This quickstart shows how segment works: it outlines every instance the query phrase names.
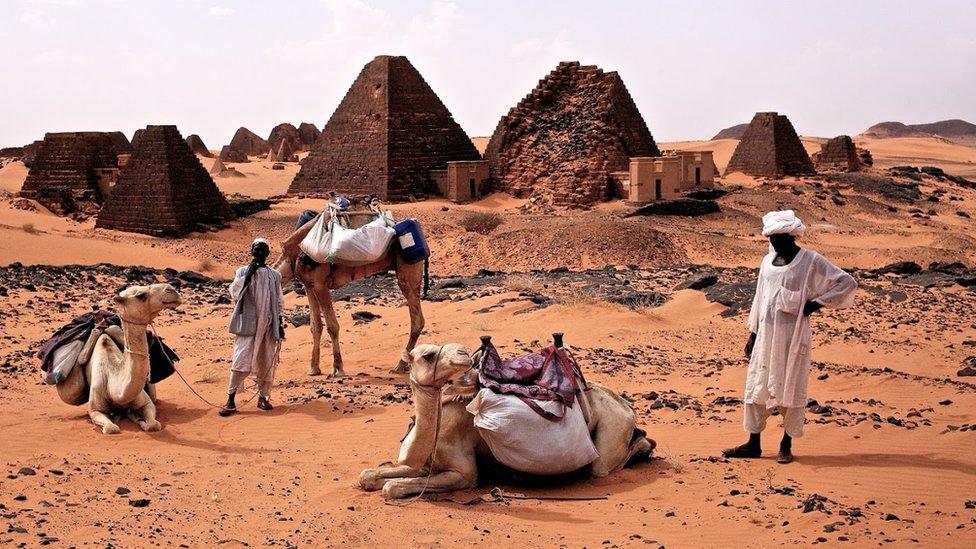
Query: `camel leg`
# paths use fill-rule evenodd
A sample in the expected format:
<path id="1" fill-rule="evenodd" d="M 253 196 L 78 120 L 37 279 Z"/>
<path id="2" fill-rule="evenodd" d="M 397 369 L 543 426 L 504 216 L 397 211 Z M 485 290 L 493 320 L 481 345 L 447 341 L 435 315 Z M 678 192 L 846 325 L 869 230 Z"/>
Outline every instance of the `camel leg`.
<path id="1" fill-rule="evenodd" d="M 457 471 L 446 471 L 427 477 L 427 476 L 411 478 L 397 478 L 388 480 L 383 487 L 384 498 L 392 499 L 399 499 L 416 495 L 422 493 L 431 493 L 455 491 L 472 487 L 472 483 Z"/>
<path id="2" fill-rule="evenodd" d="M 343 368 L 343 360 L 341 354 L 339 338 L 339 325 L 337 316 L 334 309 L 334 305 L 331 299 L 331 294 L 328 288 L 324 287 L 321 293 L 316 296 L 321 302 L 321 308 L 325 314 L 326 328 L 331 340 L 333 355 L 333 370 L 329 377 L 342 377 L 346 375 Z"/>
<path id="3" fill-rule="evenodd" d="M 89 417 L 94 424 L 102 429 L 103 434 L 116 434 L 122 431 L 118 425 L 112 422 L 108 415 L 99 408 L 108 409 L 104 406 L 100 406 L 101 402 L 97 395 L 97 392 L 93 390 L 90 398 Z"/>
<path id="4" fill-rule="evenodd" d="M 600 456 L 591 464 L 591 473 L 594 478 L 604 477 L 623 468 L 629 460 L 637 451 L 642 449 L 649 450 L 647 438 L 641 437 L 634 439 L 635 417 L 633 412 L 629 407 L 625 408 L 605 396 L 591 393 L 592 397 L 590 401 L 590 410 L 600 410 L 597 424 L 593 436 L 593 441 Z M 601 402 L 594 402 L 598 398 Z"/>
<path id="5" fill-rule="evenodd" d="M 425 321 L 421 304 L 421 289 L 423 273 L 421 263 L 410 265 L 402 265 L 398 267 L 397 272 L 398 285 L 408 304 L 411 325 L 410 334 L 405 348 L 408 353 L 413 349 L 425 326 Z M 402 358 L 392 372 L 396 374 L 409 373 L 409 367 Z"/>
<path id="6" fill-rule="evenodd" d="M 151 383 L 147 381 L 144 390 L 149 398 L 154 405 L 157 400 L 157 396 L 156 391 L 155 384 Z"/>
<path id="7" fill-rule="evenodd" d="M 366 491 L 375 491 L 381 489 L 389 479 L 398 478 L 411 478 L 421 476 L 423 472 L 408 466 L 389 466 L 370 469 L 366 469 L 361 472 L 359 484 L 361 488 Z"/>
<path id="8" fill-rule="evenodd" d="M 308 375 L 313 376 L 321 375 L 320 362 L 320 351 L 322 331 L 322 311 L 313 288 L 306 286 L 306 294 L 309 300 L 310 312 L 310 327 L 312 334 L 312 354 L 310 367 Z"/>
<path id="9" fill-rule="evenodd" d="M 141 429 L 146 432 L 156 432 L 161 430 L 162 426 L 156 419 L 156 408 L 153 402 L 144 390 L 132 403 L 127 415 L 129 419 L 138 424 Z"/>

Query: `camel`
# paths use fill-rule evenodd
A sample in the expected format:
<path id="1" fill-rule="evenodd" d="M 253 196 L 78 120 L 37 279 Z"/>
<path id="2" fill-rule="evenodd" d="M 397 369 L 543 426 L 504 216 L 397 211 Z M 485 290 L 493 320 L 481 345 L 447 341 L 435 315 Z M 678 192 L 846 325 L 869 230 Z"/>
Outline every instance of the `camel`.
<path id="1" fill-rule="evenodd" d="M 442 399 L 442 389 L 448 380 L 471 369 L 477 361 L 477 352 L 473 358 L 463 346 L 456 344 L 437 345 L 423 344 L 403 355 L 410 368 L 410 380 L 416 415 L 416 420 L 403 443 L 398 464 L 363 470 L 360 477 L 360 487 L 367 491 L 381 490 L 386 498 L 399 499 L 427 492 L 447 492 L 475 487 L 478 481 L 477 455 L 491 455 L 487 445 L 483 440 L 471 415 L 465 408 L 476 387 L 470 389 L 467 398 L 460 394 Z M 657 444 L 637 428 L 635 414 L 629 402 L 605 387 L 591 382 L 584 394 L 589 411 L 588 427 L 600 456 L 590 465 L 590 475 L 595 478 L 604 477 L 621 469 L 635 458 L 649 456 Z"/>
<path id="2" fill-rule="evenodd" d="M 319 264 L 304 258 L 299 245 L 316 222 L 317 217 L 301 226 L 282 245 L 282 253 L 275 263 L 284 280 L 294 279 L 305 287 L 310 307 L 310 327 L 313 338 L 312 358 L 308 375 L 313 376 L 321 375 L 320 362 L 320 353 L 322 330 L 322 316 L 324 311 L 327 331 L 331 340 L 333 359 L 333 369 L 328 377 L 341 377 L 345 375 L 339 340 L 339 325 L 330 291 L 338 289 L 349 283 L 378 273 L 394 271 L 399 288 L 407 303 L 411 322 L 409 335 L 405 348 L 406 352 L 413 349 L 425 325 L 421 304 L 421 288 L 424 278 L 424 263 L 409 264 L 397 260 L 397 250 L 393 245 L 381 259 L 373 263 L 355 267 L 325 263 Z M 401 359 L 392 372 L 401 375 L 409 370 L 407 364 Z M 326 217 L 331 214 L 327 211 L 319 214 Z"/>
<path id="3" fill-rule="evenodd" d="M 89 419 L 106 434 L 120 433 L 120 427 L 110 419 L 112 414 L 124 413 L 144 431 L 151 432 L 159 431 L 163 426 L 156 420 L 155 389 L 148 381 L 150 367 L 146 328 L 161 311 L 178 307 L 181 301 L 178 293 L 170 284 L 154 284 L 147 286 L 131 286 L 113 298 L 123 326 L 111 326 L 103 331 L 96 329 L 83 348 L 77 364 L 85 363 L 85 368 L 75 367 L 66 379 L 57 385 L 59 395 L 67 404 L 78 405 L 89 402 Z"/>

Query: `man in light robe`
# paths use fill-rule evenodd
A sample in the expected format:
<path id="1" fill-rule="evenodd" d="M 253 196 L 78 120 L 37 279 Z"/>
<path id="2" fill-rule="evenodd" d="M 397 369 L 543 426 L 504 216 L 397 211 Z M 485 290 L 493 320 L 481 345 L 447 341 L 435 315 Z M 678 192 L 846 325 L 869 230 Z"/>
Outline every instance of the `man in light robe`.
<path id="1" fill-rule="evenodd" d="M 748 319 L 750 334 L 745 350 L 749 363 L 746 379 L 745 395 L 744 428 L 750 435 L 748 443 L 722 451 L 729 458 L 757 458 L 761 456 L 760 433 L 765 429 L 767 420 L 775 409 L 782 415 L 784 431 L 777 459 L 778 463 L 789 463 L 793 460 L 792 439 L 803 435 L 810 361 L 810 315 L 824 307 L 841 308 L 851 305 L 857 284 L 851 276 L 831 263 L 817 252 L 799 247 L 795 241 L 805 232 L 805 226 L 792 210 L 770 212 L 763 217 L 763 235 L 769 237 L 770 251 L 761 262 L 755 295 Z"/>
<path id="2" fill-rule="evenodd" d="M 234 306 L 234 315 L 231 322 L 231 331 L 236 335 L 234 347 L 227 403 L 219 411 L 220 416 L 229 416 L 237 412 L 235 397 L 249 375 L 256 380 L 259 395 L 257 407 L 268 412 L 273 409 L 270 400 L 270 392 L 275 372 L 280 343 L 284 338 L 282 319 L 283 299 L 281 287 L 281 273 L 265 264 L 271 249 L 266 240 L 259 238 L 252 243 L 252 263 L 238 269 L 229 290 Z"/>

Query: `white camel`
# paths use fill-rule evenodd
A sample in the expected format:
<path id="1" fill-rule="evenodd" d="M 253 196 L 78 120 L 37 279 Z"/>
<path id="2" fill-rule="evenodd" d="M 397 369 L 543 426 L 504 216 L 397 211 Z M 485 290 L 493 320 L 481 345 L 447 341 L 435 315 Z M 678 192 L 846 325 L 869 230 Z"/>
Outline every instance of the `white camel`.
<path id="1" fill-rule="evenodd" d="M 148 382 L 150 367 L 146 328 L 161 311 L 178 307 L 181 301 L 178 293 L 170 284 L 155 284 L 147 286 L 134 286 L 126 289 L 113 298 L 122 324 L 121 328 L 113 326 L 101 331 L 96 329 L 83 348 L 77 363 L 86 367 L 74 367 L 68 377 L 57 385 L 59 396 L 67 404 L 78 405 L 88 402 L 90 419 L 107 435 L 121 432 L 110 416 L 124 414 L 144 431 L 151 432 L 159 431 L 163 426 L 156 420 L 155 393 L 153 385 Z"/>
<path id="2" fill-rule="evenodd" d="M 362 471 L 359 485 L 366 491 L 382 490 L 385 497 L 395 499 L 407 497 L 426 492 L 446 492 L 476 487 L 478 480 L 477 455 L 491 455 L 474 422 L 474 417 L 465 408 L 468 397 L 442 398 L 441 390 L 448 380 L 470 369 L 475 361 L 463 346 L 454 343 L 441 346 L 423 344 L 404 354 L 403 358 L 410 368 L 410 381 L 417 420 L 404 441 L 399 461 L 426 462 L 427 466 L 419 468 L 401 464 L 380 466 Z M 603 386 L 591 382 L 584 394 L 590 415 L 588 427 L 600 456 L 589 466 L 592 477 L 603 477 L 621 469 L 633 458 L 650 455 L 657 444 L 637 428 L 635 414 L 630 403 Z"/>

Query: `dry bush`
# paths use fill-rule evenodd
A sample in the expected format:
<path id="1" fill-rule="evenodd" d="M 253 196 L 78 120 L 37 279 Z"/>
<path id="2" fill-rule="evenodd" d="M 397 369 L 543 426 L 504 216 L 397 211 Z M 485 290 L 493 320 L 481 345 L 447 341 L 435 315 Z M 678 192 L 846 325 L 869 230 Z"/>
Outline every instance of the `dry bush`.
<path id="1" fill-rule="evenodd" d="M 591 305 L 606 301 L 596 290 L 590 288 L 577 286 L 572 286 L 568 292 L 562 294 L 557 297 L 557 302 L 561 304 L 570 306 L 577 305 Z"/>
<path id="2" fill-rule="evenodd" d="M 543 281 L 537 276 L 526 274 L 516 274 L 506 277 L 504 283 L 504 287 L 507 291 L 531 294 L 541 294 L 545 288 Z"/>
<path id="3" fill-rule="evenodd" d="M 472 212 L 467 214 L 460 220 L 459 225 L 468 232 L 473 232 L 484 235 L 489 234 L 505 222 L 500 214 L 492 212 Z"/>
<path id="4" fill-rule="evenodd" d="M 209 384 L 216 383 L 223 380 L 227 375 L 225 369 L 215 367 L 213 368 L 209 368 L 201 372 L 195 382 L 200 383 Z"/>
<path id="5" fill-rule="evenodd" d="M 198 262 L 198 269 L 201 273 L 209 271 L 213 269 L 213 264 L 208 258 L 204 258 Z"/>
<path id="6" fill-rule="evenodd" d="M 37 234 L 38 232 L 37 230 L 32 223 L 25 223 L 22 225 L 22 229 L 25 233 L 30 234 Z"/>

